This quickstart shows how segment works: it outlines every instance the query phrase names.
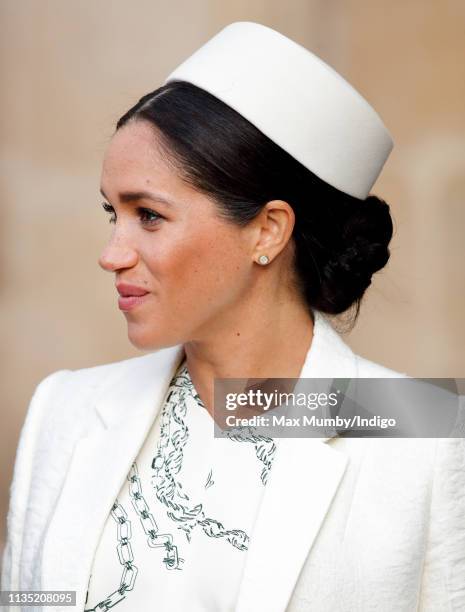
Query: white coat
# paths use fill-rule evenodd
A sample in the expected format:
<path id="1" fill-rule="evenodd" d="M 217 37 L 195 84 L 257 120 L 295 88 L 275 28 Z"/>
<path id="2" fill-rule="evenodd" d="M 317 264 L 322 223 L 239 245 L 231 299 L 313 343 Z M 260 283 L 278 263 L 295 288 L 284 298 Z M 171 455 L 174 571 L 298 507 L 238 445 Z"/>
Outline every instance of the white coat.
<path id="1" fill-rule="evenodd" d="M 251 540 L 235 612 L 465 612 L 465 454 L 464 439 L 336 438 L 277 439 L 278 449 Z M 108 513 L 163 401 L 165 391 L 183 356 L 182 344 L 122 361 L 74 371 L 60 370 L 46 377 L 35 390 L 21 433 L 14 469 L 7 523 L 7 539 L 2 568 L 2 590 L 76 590 L 77 607 L 40 607 L 45 611 L 83 610 L 94 554 Z M 323 316 L 316 312 L 313 340 L 300 376 L 341 378 L 404 376 L 354 354 Z M 280 530 L 282 516 L 287 529 Z"/>

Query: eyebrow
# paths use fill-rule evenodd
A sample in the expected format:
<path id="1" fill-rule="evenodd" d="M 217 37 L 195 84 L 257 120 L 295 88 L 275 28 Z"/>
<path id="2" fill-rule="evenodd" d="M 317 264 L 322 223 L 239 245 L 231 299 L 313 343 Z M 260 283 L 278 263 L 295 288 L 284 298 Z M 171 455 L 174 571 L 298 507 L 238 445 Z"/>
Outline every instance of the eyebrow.
<path id="1" fill-rule="evenodd" d="M 123 203 L 129 203 L 140 200 L 145 199 L 150 200 L 154 202 L 160 202 L 170 206 L 174 205 L 174 201 L 167 198 L 164 195 L 153 192 L 145 191 L 126 191 L 118 194 L 119 200 Z M 109 200 L 101 187 L 100 192 L 102 196 Z"/>

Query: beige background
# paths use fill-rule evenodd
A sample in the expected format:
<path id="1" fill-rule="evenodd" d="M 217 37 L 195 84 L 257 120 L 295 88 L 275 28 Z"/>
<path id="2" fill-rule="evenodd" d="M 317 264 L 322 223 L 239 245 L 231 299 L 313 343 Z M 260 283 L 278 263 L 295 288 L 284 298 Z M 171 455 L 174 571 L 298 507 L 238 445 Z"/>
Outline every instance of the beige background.
<path id="1" fill-rule="evenodd" d="M 2 424 L 0 436 L 0 549 L 3 541 L 9 487 L 18 435 L 34 388 L 45 375 L 58 369 L 87 367 L 140 354 L 127 340 L 125 320 L 117 305 L 112 276 L 99 269 L 96 260 L 110 232 L 98 192 L 101 156 L 118 117 L 144 94 L 160 85 L 167 73 L 230 21 L 253 20 L 275 28 L 314 51 L 348 79 L 380 113 L 397 144 L 372 192 L 389 202 L 396 223 L 390 263 L 376 276 L 364 302 L 358 324 L 346 338 L 352 348 L 368 358 L 418 377 L 465 377 L 464 273 L 465 179 L 465 2 L 461 0 L 377 0 L 286 0 L 194 0 L 163 2 L 159 0 L 39 0 L 1 0 L 1 65 L 3 88 L 1 103 L 3 185 L 0 227 Z"/>

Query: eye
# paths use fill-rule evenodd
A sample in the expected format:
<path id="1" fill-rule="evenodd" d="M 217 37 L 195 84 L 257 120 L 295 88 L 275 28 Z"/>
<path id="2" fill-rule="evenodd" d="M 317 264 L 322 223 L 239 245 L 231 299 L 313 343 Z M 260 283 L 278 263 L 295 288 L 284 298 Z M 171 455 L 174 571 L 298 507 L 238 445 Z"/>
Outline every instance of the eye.
<path id="1" fill-rule="evenodd" d="M 152 225 L 158 221 L 158 220 L 163 218 L 161 215 L 152 210 L 144 208 L 138 208 L 137 211 L 143 223 L 150 225 Z"/>
<path id="2" fill-rule="evenodd" d="M 153 225 L 157 223 L 159 219 L 163 219 L 162 215 L 161 215 L 152 210 L 145 208 L 140 207 L 136 209 L 136 211 L 143 225 Z M 109 223 L 116 223 L 116 215 L 112 206 L 106 202 L 102 202 L 102 206 L 104 210 L 112 215 L 109 220 Z"/>
<path id="3" fill-rule="evenodd" d="M 102 202 L 102 206 L 105 211 L 109 213 L 113 213 L 114 215 L 114 211 L 112 206 L 105 202 Z M 116 216 L 114 216 L 109 219 L 109 223 L 115 223 L 116 221 Z"/>

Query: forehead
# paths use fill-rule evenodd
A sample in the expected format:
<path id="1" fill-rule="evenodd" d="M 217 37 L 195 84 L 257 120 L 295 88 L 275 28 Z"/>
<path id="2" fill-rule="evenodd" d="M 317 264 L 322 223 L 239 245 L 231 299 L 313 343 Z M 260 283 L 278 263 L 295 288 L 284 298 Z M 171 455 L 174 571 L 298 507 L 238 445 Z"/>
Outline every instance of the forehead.
<path id="1" fill-rule="evenodd" d="M 146 122 L 138 121 L 128 123 L 117 131 L 113 136 L 105 152 L 102 167 L 102 187 L 105 191 L 114 189 L 121 190 L 128 188 L 147 186 L 151 184 L 158 187 L 187 188 L 186 184 L 181 178 L 179 173 L 169 161 L 161 145 L 161 141 L 154 128 Z"/>

